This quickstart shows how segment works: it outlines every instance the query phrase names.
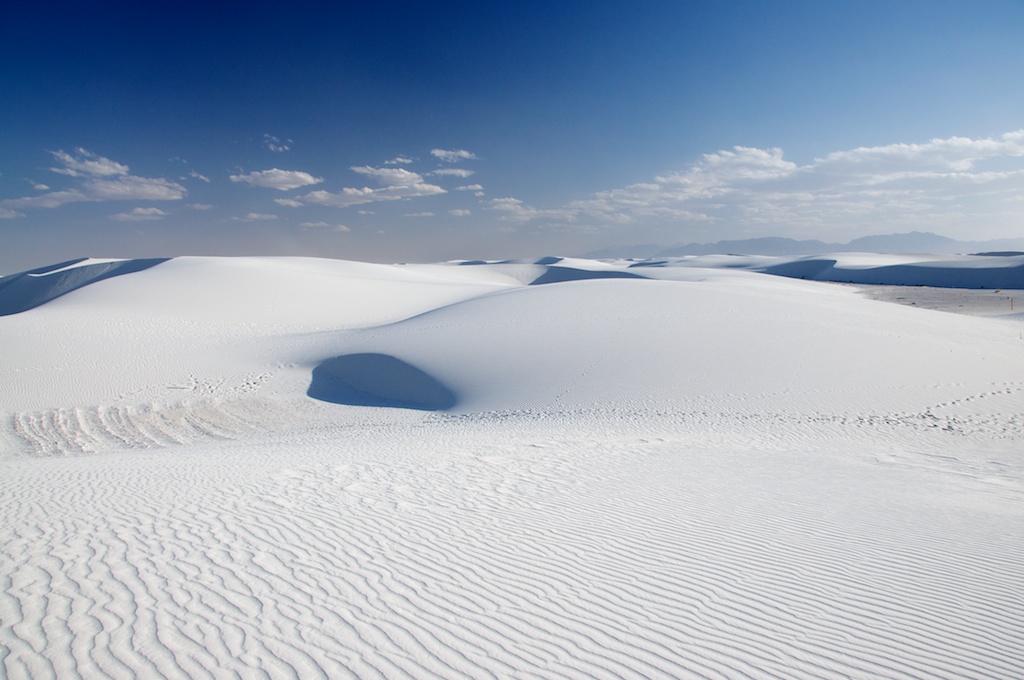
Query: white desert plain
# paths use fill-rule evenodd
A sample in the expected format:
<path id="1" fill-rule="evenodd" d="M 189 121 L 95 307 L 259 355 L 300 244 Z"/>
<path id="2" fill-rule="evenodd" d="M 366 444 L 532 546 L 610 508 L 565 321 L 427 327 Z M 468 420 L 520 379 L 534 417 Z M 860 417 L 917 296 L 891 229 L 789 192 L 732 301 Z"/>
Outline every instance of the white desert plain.
<path id="1" fill-rule="evenodd" d="M 542 260 L 389 265 L 309 258 L 176 258 L 165 260 L 80 260 L 0 278 L 0 673 L 10 678 L 1022 678 L 1024 667 L 1024 255 L 900 256 L 843 253 L 809 258 L 710 256 L 648 261 Z"/>

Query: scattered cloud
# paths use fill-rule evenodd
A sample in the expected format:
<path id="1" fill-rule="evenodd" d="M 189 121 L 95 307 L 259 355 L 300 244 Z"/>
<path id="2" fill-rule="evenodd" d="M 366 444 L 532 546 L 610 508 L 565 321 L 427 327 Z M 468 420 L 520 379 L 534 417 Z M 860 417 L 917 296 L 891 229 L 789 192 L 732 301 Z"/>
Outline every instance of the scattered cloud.
<path id="1" fill-rule="evenodd" d="M 446 176 L 454 176 L 464 178 L 466 178 L 474 174 L 474 171 L 460 168 L 447 168 L 434 171 L 430 173 L 431 175 Z"/>
<path id="2" fill-rule="evenodd" d="M 341 233 L 346 233 L 352 231 L 349 227 L 343 224 L 338 224 L 332 225 L 324 221 L 318 221 L 316 222 L 303 222 L 299 224 L 300 227 L 306 229 L 329 229 L 329 230 Z"/>
<path id="3" fill-rule="evenodd" d="M 465 160 L 478 160 L 477 156 L 471 152 L 466 150 L 454 150 L 432 149 L 431 154 L 443 162 L 453 163 Z"/>
<path id="4" fill-rule="evenodd" d="M 359 189 L 355 188 L 344 188 L 339 192 L 334 193 L 323 190 L 313 191 L 302 196 L 302 203 L 336 207 L 345 207 L 373 202 L 377 200 L 384 200 L 380 195 L 380 191 L 368 188 Z"/>
<path id="5" fill-rule="evenodd" d="M 381 201 L 387 201 L 426 196 L 445 193 L 445 189 L 427 184 L 387 187 L 380 189 L 358 188 L 343 188 L 341 192 L 335 193 L 320 191 L 311 192 L 302 197 L 303 203 L 339 207 L 345 207 Z"/>
<path id="6" fill-rule="evenodd" d="M 577 219 L 575 212 L 570 209 L 560 209 L 542 210 L 528 206 L 521 200 L 510 197 L 492 199 L 486 203 L 487 208 L 502 213 L 504 220 L 518 222 L 526 222 L 540 219 L 553 220 L 563 222 L 573 222 Z"/>
<path id="7" fill-rule="evenodd" d="M 714 224 L 731 235 L 780 232 L 797 237 L 825 237 L 853 232 L 916 229 L 960 231 L 977 224 L 977 230 L 1024 226 L 1024 129 L 988 138 L 947 137 L 919 143 L 902 143 L 838 150 L 810 160 L 790 160 L 781 148 L 734 147 L 707 154 L 676 171 L 553 206 L 535 206 L 513 196 L 485 199 L 483 185 L 465 183 L 452 190 L 475 193 L 484 212 L 517 229 L 524 223 L 576 230 L 613 225 L 663 225 L 667 228 Z M 25 209 L 54 208 L 78 202 L 123 201 L 172 201 L 187 198 L 186 188 L 173 180 L 133 175 L 127 165 L 80 148 L 50 152 L 53 159 L 49 184 L 25 178 L 33 194 L 0 201 L 0 219 L 23 218 Z M 473 177 L 473 170 L 449 166 L 422 173 L 412 171 L 413 158 L 401 154 L 377 166 L 363 165 L 350 167 L 361 180 L 336 191 L 310 190 L 274 199 L 277 206 L 296 208 L 310 205 L 348 207 L 446 194 L 432 179 Z M 232 182 L 284 192 L 321 184 L 325 180 L 303 171 L 273 169 L 228 175 Z M 117 212 L 108 210 L 117 221 L 156 220 L 169 214 L 151 206 Z M 429 153 L 442 165 L 477 159 L 471 151 L 458 149 L 434 149 Z M 271 151 L 286 152 L 292 141 L 265 134 L 263 142 Z M 439 209 L 436 214 L 463 217 L 481 213 L 481 209 Z M 301 222 L 301 228 L 349 230 L 331 222 Z M 276 219 L 275 215 L 254 213 L 232 219 L 249 222 Z M 192 169 L 179 179 L 211 183 L 209 178 Z M 210 210 L 211 204 L 190 203 L 193 210 Z M 427 211 L 406 213 L 411 217 L 434 216 Z M 175 177 L 192 166 L 176 165 Z M 363 209 L 360 215 L 373 215 L 373 209 Z"/>
<path id="8" fill-rule="evenodd" d="M 410 186 L 423 182 L 422 176 L 417 173 L 406 170 L 402 168 L 377 168 L 369 166 L 357 166 L 350 168 L 355 172 L 373 177 L 380 183 L 385 186 Z"/>
<path id="9" fill-rule="evenodd" d="M 254 187 L 270 188 L 285 191 L 305 186 L 322 183 L 323 179 L 301 171 L 291 171 L 274 168 L 269 170 L 251 172 L 246 174 L 230 175 L 229 179 L 233 182 L 246 183 Z"/>
<path id="10" fill-rule="evenodd" d="M 485 205 L 488 210 L 496 210 L 504 214 L 503 219 L 513 222 L 526 222 L 534 220 L 545 220 L 566 223 L 578 221 L 578 212 L 570 208 L 558 208 L 543 210 L 528 206 L 518 199 L 508 198 L 488 200 Z"/>
<path id="11" fill-rule="evenodd" d="M 382 186 L 378 188 L 359 188 L 347 187 L 336 193 L 321 190 L 308 193 L 300 198 L 302 203 L 336 207 L 345 207 L 375 202 L 405 199 L 447 193 L 445 189 L 425 182 L 420 174 L 396 167 L 379 168 L 368 166 L 356 166 L 351 168 L 355 172 L 372 177 Z"/>
<path id="12" fill-rule="evenodd" d="M 177 200 L 183 198 L 186 192 L 181 185 L 162 179 L 153 179 L 127 175 L 114 179 L 92 180 L 85 186 L 90 196 L 97 200 Z"/>
<path id="13" fill-rule="evenodd" d="M 234 217 L 233 220 L 243 222 L 266 221 L 274 220 L 278 219 L 278 216 L 274 214 L 266 214 L 251 212 L 244 217 Z"/>
<path id="14" fill-rule="evenodd" d="M 101 199 L 91 198 L 80 190 L 74 189 L 72 190 L 55 191 L 38 196 L 9 199 L 2 201 L 3 206 L 9 206 L 19 208 L 55 208 L 70 203 Z"/>
<path id="15" fill-rule="evenodd" d="M 268 134 L 263 134 L 263 144 L 270 151 L 278 153 L 282 153 L 290 150 L 293 140 L 289 139 L 285 139 L 283 140 L 275 136 Z"/>
<path id="16" fill-rule="evenodd" d="M 143 208 L 139 207 L 134 209 L 128 213 L 118 213 L 111 216 L 113 219 L 121 221 L 144 221 L 159 220 L 169 214 L 157 208 Z"/>
<path id="17" fill-rule="evenodd" d="M 62 167 L 51 167 L 50 170 L 56 173 L 74 177 L 89 176 L 127 175 L 129 170 L 127 166 L 99 156 L 80 147 L 75 150 L 75 155 L 62 151 L 50 152 L 61 163 Z"/>
<path id="18" fill-rule="evenodd" d="M 980 160 L 997 157 L 1024 157 L 1024 129 L 1004 134 L 997 138 L 975 140 L 963 137 L 953 137 L 946 139 L 934 139 L 924 144 L 894 144 L 876 147 L 861 147 L 848 151 L 833 152 L 815 163 L 836 166 L 855 167 L 873 172 L 884 169 L 889 172 L 910 171 L 920 171 L 922 166 L 935 170 L 958 172 L 971 171 Z"/>
<path id="19" fill-rule="evenodd" d="M 715 222 L 732 226 L 733 230 L 764 233 L 767 228 L 796 235 L 821 236 L 844 229 L 862 231 L 867 223 L 877 230 L 954 227 L 966 221 L 1006 220 L 1024 180 L 1024 129 L 984 140 L 955 137 L 918 144 L 895 144 L 833 152 L 802 165 L 786 159 L 781 148 L 736 147 L 708 154 L 685 169 L 640 183 L 597 193 L 554 209 L 536 209 L 515 198 L 492 199 L 486 206 L 503 214 L 503 220 L 517 222 L 545 220 L 568 224 L 580 222 L 614 224 L 662 222 L 675 225 Z M 1024 212 L 1015 212 L 1016 224 L 1024 223 Z"/>
<path id="20" fill-rule="evenodd" d="M 50 152 L 61 166 L 49 168 L 55 173 L 74 178 L 74 187 L 31 196 L 0 201 L 0 207 L 15 208 L 55 208 L 69 203 L 114 200 L 181 200 L 187 193 L 183 186 L 167 179 L 142 177 L 129 174 L 128 166 L 94 154 L 82 148 L 77 148 L 73 154 L 63 151 Z M 36 185 L 36 189 L 46 185 Z"/>

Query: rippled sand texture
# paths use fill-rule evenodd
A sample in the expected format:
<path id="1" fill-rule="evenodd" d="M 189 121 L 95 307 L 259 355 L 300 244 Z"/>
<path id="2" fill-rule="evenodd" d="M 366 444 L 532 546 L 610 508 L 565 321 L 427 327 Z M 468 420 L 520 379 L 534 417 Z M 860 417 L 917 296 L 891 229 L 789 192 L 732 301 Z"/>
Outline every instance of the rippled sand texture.
<path id="1" fill-rule="evenodd" d="M 0 319 L 0 503 L 0 674 L 10 678 L 141 677 L 1019 678 L 1024 661 L 1024 350 L 1019 320 L 958 315 L 865 299 L 846 287 L 703 267 L 675 266 L 672 280 L 648 281 L 593 273 L 627 269 L 629 264 L 564 262 L 396 267 L 295 259 L 229 260 L 185 258 L 106 278 Z M 181 298 L 192 287 L 214 285 L 205 296 Z"/>

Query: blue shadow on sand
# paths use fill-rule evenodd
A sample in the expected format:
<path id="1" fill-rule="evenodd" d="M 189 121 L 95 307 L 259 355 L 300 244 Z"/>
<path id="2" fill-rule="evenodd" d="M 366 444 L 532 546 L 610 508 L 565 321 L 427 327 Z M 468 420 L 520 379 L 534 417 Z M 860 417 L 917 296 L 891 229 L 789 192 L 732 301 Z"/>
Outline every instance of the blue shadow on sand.
<path id="1" fill-rule="evenodd" d="M 362 353 L 339 356 L 324 361 L 313 369 L 311 382 L 306 396 L 330 403 L 359 406 L 403 408 L 430 411 L 440 411 L 452 408 L 457 402 L 456 395 L 434 378 L 416 367 L 390 355 L 371 353 Z"/>
<path id="2" fill-rule="evenodd" d="M 589 270 L 567 267 L 549 266 L 545 273 L 530 283 L 530 285 L 542 285 L 546 284 L 598 279 L 640 279 L 647 278 L 634 273 L 614 270 Z"/>
<path id="3" fill-rule="evenodd" d="M 33 309 L 68 293 L 96 282 L 123 275 L 143 271 L 166 261 L 170 258 L 158 258 L 127 260 L 75 266 L 87 259 L 80 258 L 7 276 L 0 278 L 0 316 L 12 315 Z"/>

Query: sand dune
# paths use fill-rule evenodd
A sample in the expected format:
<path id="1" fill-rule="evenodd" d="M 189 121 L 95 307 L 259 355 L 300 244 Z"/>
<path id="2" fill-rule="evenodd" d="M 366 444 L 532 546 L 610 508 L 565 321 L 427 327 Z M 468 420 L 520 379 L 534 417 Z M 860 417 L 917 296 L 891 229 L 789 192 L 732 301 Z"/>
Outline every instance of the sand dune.
<path id="1" fill-rule="evenodd" d="M 857 278 L 956 286 L 1019 273 L 1019 258 L 902 258 L 843 254 L 850 259 L 687 258 L 658 262 L 594 262 L 566 259 L 387 266 L 303 258 L 180 258 L 162 261 L 80 261 L 0 280 L 0 388 L 0 494 L 5 508 L 0 533 L 0 668 L 6 677 L 595 677 L 1017 678 L 1024 663 L 1024 458 L 1024 343 L 1019 314 L 982 318 L 869 299 L 855 288 L 795 278 Z"/>
<path id="2" fill-rule="evenodd" d="M 795 258 L 760 256 L 742 256 L 720 255 L 683 257 L 631 263 L 630 271 L 643 271 L 648 268 L 705 267 L 744 269 L 800 279 L 882 285 L 923 286 L 976 289 L 1024 289 L 1024 253 L 998 253 L 971 255 L 889 255 L 869 253 L 839 253 Z"/>

